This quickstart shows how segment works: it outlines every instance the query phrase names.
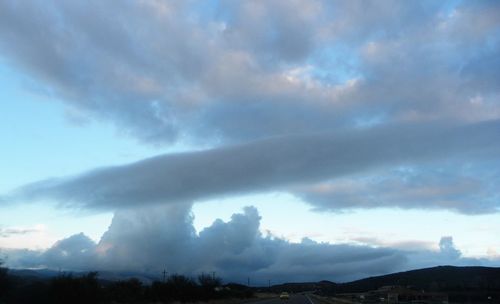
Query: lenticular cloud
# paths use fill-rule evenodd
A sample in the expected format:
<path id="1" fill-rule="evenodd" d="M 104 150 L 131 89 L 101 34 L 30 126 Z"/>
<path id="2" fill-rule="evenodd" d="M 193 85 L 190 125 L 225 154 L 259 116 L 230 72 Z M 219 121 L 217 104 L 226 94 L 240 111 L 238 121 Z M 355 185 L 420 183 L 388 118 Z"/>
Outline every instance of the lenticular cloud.
<path id="1" fill-rule="evenodd" d="M 318 182 L 324 180 L 379 170 L 383 171 L 401 165 L 412 165 L 424 168 L 425 164 L 438 165 L 445 160 L 459 163 L 473 161 L 478 164 L 478 175 L 482 174 L 487 165 L 495 161 L 500 150 L 500 121 L 496 120 L 462 126 L 443 124 L 412 124 L 400 125 L 396 128 L 389 126 L 345 132 L 330 132 L 272 138 L 243 144 L 194 152 L 161 155 L 126 165 L 100 168 L 72 177 L 43 180 L 19 188 L 12 196 L 12 200 L 35 201 L 45 199 L 53 200 L 66 207 L 112 210 L 173 202 L 182 202 L 189 204 L 215 197 L 276 190 Z M 468 213 L 495 212 L 498 201 L 488 208 L 480 210 L 472 204 L 458 206 L 436 202 L 432 207 Z M 387 199 L 380 206 L 402 206 L 401 200 Z M 304 198 L 312 198 L 311 202 L 319 204 L 322 199 L 310 192 L 304 192 Z M 374 207 L 367 203 L 351 204 L 346 200 L 340 203 L 357 208 L 365 206 Z M 429 208 L 424 200 L 408 206 Z"/>

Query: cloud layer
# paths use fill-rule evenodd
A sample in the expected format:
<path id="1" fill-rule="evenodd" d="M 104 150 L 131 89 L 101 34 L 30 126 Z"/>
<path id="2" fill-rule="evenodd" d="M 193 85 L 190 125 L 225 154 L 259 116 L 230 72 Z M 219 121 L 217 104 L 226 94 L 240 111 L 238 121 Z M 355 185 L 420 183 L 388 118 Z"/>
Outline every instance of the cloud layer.
<path id="1" fill-rule="evenodd" d="M 41 93 L 62 101 L 76 120 L 103 120 L 115 124 L 119 130 L 146 142 L 159 144 L 177 141 L 217 147 L 206 151 L 162 156 L 119 167 L 97 169 L 78 176 L 41 181 L 23 188 L 18 194 L 26 200 L 48 198 L 68 206 L 115 209 L 124 206 L 183 201 L 192 202 L 216 196 L 276 189 L 293 192 L 324 210 L 384 206 L 444 208 L 465 213 L 495 212 L 498 206 L 497 177 L 487 183 L 487 169 L 494 165 L 491 160 L 498 149 L 499 83 L 500 5 L 494 1 L 457 3 L 342 1 L 316 1 L 178 2 L 148 0 L 125 2 L 119 5 L 95 1 L 80 3 L 3 1 L 0 5 L 0 55 L 11 65 L 31 78 Z M 388 186 L 371 182 L 347 181 L 356 184 L 361 193 L 358 198 L 337 189 L 321 193 L 310 189 L 296 191 L 287 189 L 378 169 L 381 175 L 402 165 L 420 166 L 422 161 L 433 160 L 435 165 L 458 158 L 455 167 L 468 162 L 476 167 L 468 187 L 482 188 L 481 195 L 465 195 L 460 203 L 442 180 L 420 186 L 421 192 L 434 193 L 432 198 L 409 193 L 414 184 L 398 180 Z M 457 170 L 446 169 L 451 181 L 463 181 Z M 378 186 L 392 188 L 386 193 L 372 194 Z M 433 176 L 428 169 L 422 176 Z"/>
<path id="2" fill-rule="evenodd" d="M 249 276 L 254 284 L 265 285 L 270 278 L 273 282 L 310 281 L 328 279 L 336 281 L 346 281 L 370 276 L 411 269 L 439 265 L 492 265 L 496 261 L 463 258 L 460 251 L 455 248 L 451 237 L 443 237 L 439 243 L 439 250 L 435 251 L 422 247 L 410 249 L 401 249 L 363 245 L 319 243 L 304 238 L 301 243 L 291 243 L 271 235 L 264 236 L 259 231 L 260 217 L 255 207 L 246 207 L 242 213 L 234 214 L 229 222 L 218 220 L 196 235 L 189 208 L 184 203 L 164 206 L 144 208 L 140 211 L 124 211 L 116 213 L 108 230 L 97 245 L 83 234 L 77 234 L 59 241 L 47 250 L 41 253 L 32 251 L 12 250 L 7 253 L 7 261 L 10 267 L 49 267 L 55 269 L 118 271 L 135 271 L 159 277 L 164 268 L 171 273 L 181 273 L 189 275 L 215 271 L 218 275 L 229 281 L 244 282 Z"/>
<path id="3" fill-rule="evenodd" d="M 147 0 L 125 2 L 118 5 L 99 1 L 62 3 L 58 1 L 29 2 L 3 1 L 0 5 L 0 55 L 35 80 L 42 92 L 62 100 L 75 119 L 104 120 L 116 124 L 122 131 L 147 142 L 162 143 L 188 139 L 195 142 L 222 142 L 247 140 L 278 135 L 329 130 L 376 123 L 437 120 L 476 121 L 499 118 L 499 57 L 500 5 L 494 1 L 448 3 L 386 1 L 382 4 L 377 1 L 252 1 L 245 3 L 218 1 L 203 3 Z"/>
<path id="4" fill-rule="evenodd" d="M 151 204 L 200 201 L 211 197 L 250 192 L 274 190 L 367 171 L 389 166 L 425 163 L 443 159 L 465 161 L 479 157 L 485 162 L 496 158 L 500 150 L 500 123 L 496 121 L 461 126 L 446 126 L 435 124 L 415 127 L 415 125 L 399 126 L 397 130 L 388 126 L 355 131 L 272 138 L 241 145 L 196 152 L 159 156 L 128 165 L 97 169 L 74 177 L 45 180 L 23 187 L 14 194 L 14 199 L 23 200 L 52 199 L 63 205 L 73 207 L 118 209 L 124 207 L 139 206 Z M 401 204 L 405 198 L 404 185 L 394 191 L 401 196 L 396 198 L 380 196 L 382 203 L 370 202 L 358 194 L 353 199 L 367 202 L 357 204 L 344 199 L 339 207 L 385 206 Z M 450 206 L 438 203 L 432 204 L 436 208 L 447 208 L 466 213 L 495 212 L 499 202 L 494 201 L 483 208 L 469 203 L 464 206 L 451 202 Z M 426 182 L 437 190 L 427 195 L 438 200 L 446 200 L 446 193 L 439 193 L 440 178 Z M 303 196 L 320 202 L 319 192 L 309 191 Z M 324 191 L 321 195 L 329 200 L 337 201 L 334 191 Z M 417 207 L 419 203 L 409 201 L 407 207 Z M 336 187 L 343 186 L 338 182 Z"/>
<path id="5" fill-rule="evenodd" d="M 161 155 L 121 166 L 103 167 L 66 177 L 55 177 L 25 185 L 0 199 L 5 204 L 48 200 L 65 207 L 116 211 L 112 224 L 97 245 L 81 233 L 60 241 L 42 254 L 30 251 L 17 252 L 11 264 L 69 268 L 156 271 L 165 267 L 180 272 L 217 271 L 231 279 L 251 276 L 305 279 L 324 278 L 343 280 L 415 267 L 447 263 L 477 263 L 481 261 L 463 259 L 449 238 L 442 238 L 439 252 L 337 244 L 319 244 L 306 239 L 299 245 L 258 233 L 259 215 L 250 207 L 227 223 L 218 221 L 197 235 L 192 226 L 191 205 L 210 198 L 277 190 L 292 193 L 319 210 L 328 211 L 382 207 L 444 209 L 471 215 L 498 212 L 500 208 L 498 162 L 500 147 L 500 7 L 499 1 L 295 1 L 266 0 L 242 1 L 124 1 L 118 4 L 100 1 L 5 1 L 0 1 L 0 61 L 29 81 L 32 90 L 62 104 L 73 122 L 105 121 L 139 142 L 159 146 L 180 143 L 197 149 L 191 152 Z"/>
<path id="6" fill-rule="evenodd" d="M 332 180 L 295 188 L 294 194 L 310 204 L 318 211 L 332 211 L 339 212 L 352 209 L 369 209 L 385 207 L 394 207 L 405 209 L 448 210 L 465 214 L 482 214 L 499 212 L 500 204 L 500 198 L 497 190 L 500 185 L 500 180 L 497 172 L 492 171 L 484 164 L 472 164 L 462 161 L 451 161 L 447 159 L 427 164 L 399 166 L 382 171 L 368 172 L 352 177 L 340 177 Z M 499 165 L 497 161 L 490 161 L 489 166 L 495 167 Z"/>

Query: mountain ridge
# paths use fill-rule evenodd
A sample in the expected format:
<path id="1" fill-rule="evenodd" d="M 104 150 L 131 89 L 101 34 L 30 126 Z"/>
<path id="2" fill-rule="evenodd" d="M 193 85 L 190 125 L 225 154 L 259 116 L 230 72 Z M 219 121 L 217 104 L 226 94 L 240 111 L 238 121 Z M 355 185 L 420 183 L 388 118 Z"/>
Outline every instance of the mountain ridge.
<path id="1" fill-rule="evenodd" d="M 378 289 L 383 286 L 392 285 L 410 286 L 413 288 L 431 291 L 462 290 L 500 290 L 500 267 L 470 266 L 458 266 L 444 265 L 438 266 L 411 270 L 376 276 L 372 276 L 349 282 L 338 283 L 327 280 L 323 280 L 315 282 L 292 282 L 274 285 L 269 287 L 274 290 L 288 290 L 292 292 L 314 291 L 319 291 L 323 293 L 336 293 L 359 292 Z M 9 269 L 9 274 L 14 276 L 35 279 L 49 279 L 57 276 L 61 274 L 72 274 L 78 276 L 88 272 L 67 271 L 63 272 L 47 269 Z M 137 278 L 145 283 L 149 283 L 160 279 L 144 273 L 99 271 L 99 277 L 105 280 L 116 281 L 129 279 L 133 277 Z"/>
<path id="2" fill-rule="evenodd" d="M 381 287 L 391 285 L 399 285 L 427 291 L 454 291 L 491 290 L 500 291 L 500 267 L 470 266 L 457 266 L 445 265 L 426 268 L 416 269 L 377 276 L 373 276 L 349 282 L 340 283 L 324 280 L 318 282 L 286 283 L 271 287 L 276 290 L 288 290 L 294 292 L 300 292 L 313 290 L 325 294 L 364 292 L 371 290 L 375 290 Z"/>

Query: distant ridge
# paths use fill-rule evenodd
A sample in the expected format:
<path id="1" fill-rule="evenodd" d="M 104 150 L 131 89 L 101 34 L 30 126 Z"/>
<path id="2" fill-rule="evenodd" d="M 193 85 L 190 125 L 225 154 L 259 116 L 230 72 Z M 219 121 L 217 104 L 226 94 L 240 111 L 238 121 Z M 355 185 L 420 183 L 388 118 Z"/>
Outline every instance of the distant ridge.
<path id="1" fill-rule="evenodd" d="M 9 275 L 21 278 L 25 280 L 45 280 L 53 278 L 62 275 L 72 275 L 76 277 L 82 276 L 88 273 L 88 271 L 61 271 L 49 269 L 41 268 L 43 269 L 9 269 Z M 101 282 L 127 280 L 127 279 L 136 278 L 142 282 L 142 283 L 149 284 L 156 280 L 160 280 L 159 276 L 155 277 L 147 274 L 136 272 L 120 272 L 102 271 L 98 271 L 98 277 Z"/>
<path id="2" fill-rule="evenodd" d="M 377 289 L 383 286 L 392 285 L 411 286 L 418 289 L 433 291 L 456 291 L 461 290 L 465 291 L 476 290 L 496 290 L 500 291 L 500 267 L 491 267 L 469 266 L 464 267 L 450 266 L 436 266 L 438 267 L 427 268 L 395 273 L 386 275 L 371 277 L 347 283 L 336 284 L 336 292 L 359 292 Z"/>
<path id="3" fill-rule="evenodd" d="M 500 267 L 491 267 L 469 266 L 464 267 L 450 266 L 438 266 L 435 267 L 413 270 L 366 278 L 346 283 L 337 283 L 325 280 L 314 282 L 287 283 L 272 286 L 270 290 L 279 291 L 285 290 L 292 292 L 315 291 L 326 294 L 342 293 L 363 292 L 371 290 L 375 290 L 383 286 L 392 285 L 408 286 L 416 289 L 428 291 L 496 291 L 500 292 Z M 9 274 L 27 279 L 47 279 L 60 275 L 62 272 L 46 269 L 31 270 L 27 269 L 10 269 Z M 103 280 L 115 281 L 127 279 L 135 277 L 147 284 L 157 279 L 141 273 L 119 272 L 99 272 L 99 278 Z M 84 272 L 69 272 L 78 276 L 84 274 Z"/>
<path id="4" fill-rule="evenodd" d="M 500 292 L 500 267 L 491 267 L 469 266 L 464 267 L 452 266 L 438 266 L 434 267 L 407 271 L 378 276 L 370 277 L 346 283 L 336 283 L 324 280 L 318 282 L 288 283 L 272 286 L 271 288 L 276 291 L 284 290 L 294 292 L 314 291 L 324 294 L 349 293 L 362 292 L 379 289 L 381 287 L 391 285 L 398 285 L 408 287 L 419 290 L 432 291 L 451 291 L 458 292 L 475 291 L 479 292 L 484 291 L 493 291 Z"/>

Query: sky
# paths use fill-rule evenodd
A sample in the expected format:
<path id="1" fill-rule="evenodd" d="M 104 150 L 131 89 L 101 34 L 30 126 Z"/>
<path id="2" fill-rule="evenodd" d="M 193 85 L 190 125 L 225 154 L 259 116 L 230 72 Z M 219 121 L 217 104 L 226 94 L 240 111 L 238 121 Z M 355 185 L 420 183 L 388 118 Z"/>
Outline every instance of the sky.
<path id="1" fill-rule="evenodd" d="M 440 265 L 476 265 L 500 267 L 500 101 L 500 4 L 496 1 L 323 1 L 319 0 L 179 1 L 144 0 L 115 2 L 89 1 L 5 1 L 0 1 L 0 257 L 8 267 L 139 272 L 160 275 L 163 270 L 190 275 L 214 271 L 226 281 L 279 282 L 329 280 L 340 282 L 393 272 Z"/>

